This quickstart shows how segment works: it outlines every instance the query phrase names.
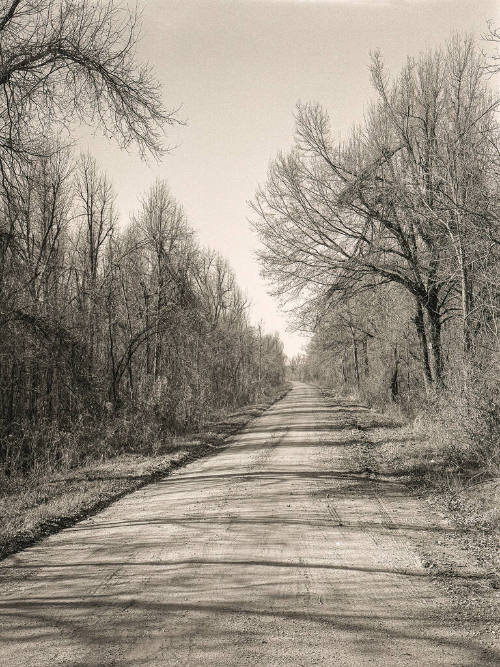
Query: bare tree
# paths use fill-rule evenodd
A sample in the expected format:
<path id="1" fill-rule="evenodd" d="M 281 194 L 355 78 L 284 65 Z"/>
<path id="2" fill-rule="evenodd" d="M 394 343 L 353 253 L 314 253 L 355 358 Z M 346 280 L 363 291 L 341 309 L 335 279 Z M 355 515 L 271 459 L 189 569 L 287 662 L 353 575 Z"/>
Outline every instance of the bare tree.
<path id="1" fill-rule="evenodd" d="M 0 163 L 10 157 L 33 157 L 45 153 L 47 138 L 55 124 L 70 128 L 75 120 L 94 124 L 125 148 L 134 142 L 143 154 L 159 155 L 162 151 L 162 127 L 175 121 L 175 113 L 166 110 L 161 99 L 160 88 L 149 66 L 138 64 L 135 53 L 138 30 L 138 15 L 111 0 L 7 0 L 0 12 Z"/>
<path id="2" fill-rule="evenodd" d="M 488 23 L 488 27 L 487 32 L 482 36 L 485 40 L 494 45 L 495 49 L 488 58 L 488 60 L 485 66 L 486 70 L 491 74 L 497 74 L 500 70 L 500 53 L 499 49 L 500 39 L 500 27 L 498 27 L 492 19 Z"/>
<path id="3" fill-rule="evenodd" d="M 491 211 L 495 197 L 490 193 L 491 154 L 497 138 L 494 114 L 497 103 L 485 89 L 480 57 L 471 40 L 452 40 L 445 51 L 438 50 L 408 62 L 394 82 L 389 82 L 378 54 L 372 61 L 373 81 L 379 100 L 370 108 L 364 128 L 355 129 L 347 142 L 336 146 L 331 139 L 328 115 L 317 105 L 303 105 L 298 107 L 296 148 L 288 155 L 280 155 L 272 165 L 266 186 L 258 191 L 252 207 L 257 214 L 255 225 L 262 239 L 261 259 L 264 271 L 274 284 L 277 295 L 299 301 L 304 322 L 312 326 L 335 302 L 388 283 L 398 284 L 413 297 L 415 305 L 414 323 L 421 345 L 423 368 L 428 385 L 440 386 L 443 378 L 442 327 L 457 312 L 462 312 L 464 348 L 469 350 L 473 284 L 470 269 L 479 237 L 486 239 L 488 227 L 497 214 Z"/>
<path id="4" fill-rule="evenodd" d="M 172 197 L 165 182 L 157 181 L 143 199 L 141 209 L 137 221 L 142 231 L 145 245 L 148 251 L 151 265 L 151 278 L 149 298 L 153 299 L 153 308 L 155 325 L 153 363 L 153 371 L 155 379 L 160 378 L 163 361 L 163 347 L 166 325 L 178 304 L 189 292 L 188 279 L 186 273 L 192 250 L 192 233 L 188 226 L 182 207 Z"/>
<path id="5" fill-rule="evenodd" d="M 75 281 L 82 319 L 82 326 L 86 334 L 85 338 L 88 349 L 89 373 L 93 372 L 95 358 L 97 353 L 96 346 L 102 337 L 98 335 L 99 317 L 109 277 L 103 270 L 103 261 L 106 250 L 110 243 L 117 220 L 115 205 L 115 197 L 110 183 L 105 174 L 101 173 L 94 159 L 88 155 L 82 155 L 77 163 L 75 178 L 74 215 L 77 223 L 77 236 L 75 240 L 76 258 L 79 262 L 75 272 Z"/>

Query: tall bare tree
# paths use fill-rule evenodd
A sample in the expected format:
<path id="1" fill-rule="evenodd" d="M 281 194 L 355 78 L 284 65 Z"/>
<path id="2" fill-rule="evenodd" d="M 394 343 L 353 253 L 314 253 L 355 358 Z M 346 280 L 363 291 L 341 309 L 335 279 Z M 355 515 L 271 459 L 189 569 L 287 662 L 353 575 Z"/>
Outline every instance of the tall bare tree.
<path id="1" fill-rule="evenodd" d="M 332 142 L 328 115 L 319 105 L 309 104 L 298 107 L 296 146 L 289 155 L 279 155 L 270 169 L 267 184 L 258 191 L 252 206 L 257 215 L 255 225 L 262 239 L 261 260 L 265 274 L 272 280 L 277 294 L 299 303 L 305 324 L 310 326 L 337 301 L 390 282 L 411 294 L 415 304 L 414 325 L 420 341 L 424 374 L 428 385 L 441 386 L 443 375 L 442 326 L 458 312 L 462 313 L 464 349 L 470 349 L 470 325 L 473 307 L 473 284 L 470 269 L 479 237 L 485 241 L 497 216 L 494 192 L 491 187 L 491 157 L 498 140 L 494 114 L 498 103 L 486 89 L 481 57 L 471 39 L 453 39 L 444 50 L 436 50 L 408 62 L 394 82 L 388 79 L 378 54 L 372 60 L 372 78 L 379 100 L 370 108 L 364 127 L 353 130 L 350 140 L 340 145 Z"/>

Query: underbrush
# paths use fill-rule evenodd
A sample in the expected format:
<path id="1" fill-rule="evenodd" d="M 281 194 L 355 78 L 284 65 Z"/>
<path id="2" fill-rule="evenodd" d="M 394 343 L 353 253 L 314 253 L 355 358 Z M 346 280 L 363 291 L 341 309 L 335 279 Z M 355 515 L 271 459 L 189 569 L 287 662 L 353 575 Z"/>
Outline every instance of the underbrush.
<path id="1" fill-rule="evenodd" d="M 362 397 L 363 402 L 374 410 L 360 418 L 358 426 L 361 432 L 360 443 L 351 450 L 352 464 L 360 469 L 370 469 L 379 474 L 399 478 L 418 493 L 440 496 L 462 525 L 494 532 L 500 525 L 500 395 L 497 368 L 493 366 L 480 370 L 463 367 L 460 372 L 446 378 L 446 388 L 440 394 L 427 397 L 415 396 L 411 403 L 384 401 L 382 396 L 378 402 L 366 400 L 366 395 Z M 377 412 L 384 416 L 384 424 L 377 418 Z"/>
<path id="2" fill-rule="evenodd" d="M 16 478 L 20 476 L 35 476 L 72 468 L 87 461 L 102 461 L 124 452 L 158 454 L 165 442 L 165 436 L 157 422 L 143 413 L 132 413 L 98 419 L 86 414 L 64 429 L 53 422 L 22 423 L 12 432 L 3 438 L 3 449 L 0 470 L 0 479 Z"/>
<path id="3" fill-rule="evenodd" d="M 446 475 L 465 482 L 473 480 L 490 479 L 500 476 L 500 397 L 498 381 L 491 371 L 480 376 L 478 373 L 469 373 L 465 376 L 452 381 L 443 394 L 421 414 L 416 423 L 416 430 L 426 434 L 429 440 L 440 454 Z"/>
<path id="4" fill-rule="evenodd" d="M 4 458 L 4 464 L 0 472 L 0 558 L 27 546 L 38 539 L 97 511 L 124 495 L 146 484 L 166 476 L 173 469 L 210 452 L 287 393 L 290 385 L 283 385 L 268 391 L 255 403 L 233 410 L 220 410 L 195 431 L 178 435 L 164 432 L 156 421 L 149 419 L 145 413 L 111 418 L 106 422 L 85 423 L 83 419 L 78 427 L 68 432 L 58 430 L 46 423 L 21 434 L 24 454 L 32 456 L 30 468 L 26 469 L 20 464 L 22 460 L 14 456 L 16 442 L 11 437 L 10 450 L 13 455 Z"/>
<path id="5" fill-rule="evenodd" d="M 426 445 L 426 454 L 421 456 L 423 470 L 421 474 L 424 482 L 445 495 L 447 504 L 462 525 L 484 531 L 496 531 L 500 526 L 500 395 L 495 369 L 491 368 L 481 374 L 477 372 L 468 372 L 450 381 L 446 391 L 416 419 L 413 425 L 413 433 L 421 436 Z"/>
<path id="6" fill-rule="evenodd" d="M 225 408 L 209 409 L 206 405 L 195 415 L 184 415 L 183 420 L 173 419 L 167 406 L 159 404 L 154 396 L 147 401 L 132 408 L 122 409 L 116 413 L 80 414 L 78 418 L 64 425 L 49 420 L 27 421 L 8 425 L 8 432 L 3 433 L 0 422 L 0 491 L 9 478 L 39 476 L 69 469 L 91 462 L 101 462 L 125 453 L 149 456 L 156 456 L 171 450 L 182 435 L 191 435 L 198 431 L 207 432 L 207 427 L 212 423 L 220 423 L 227 414 L 236 415 L 239 407 L 229 405 Z M 256 401 L 266 403 L 282 393 L 286 384 L 266 390 Z M 240 408 L 244 413 L 248 406 Z"/>
<path id="7" fill-rule="evenodd" d="M 405 425 L 405 435 L 413 447 L 404 451 L 405 469 L 417 481 L 443 488 L 454 488 L 500 477 L 500 370 L 495 364 L 485 367 L 464 364 L 445 378 L 445 389 L 425 397 L 421 392 L 410 396 L 400 395 L 397 401 L 391 401 L 389 397 L 380 392 L 377 400 L 365 387 L 361 397 L 371 408 L 381 412 L 396 425 Z"/>

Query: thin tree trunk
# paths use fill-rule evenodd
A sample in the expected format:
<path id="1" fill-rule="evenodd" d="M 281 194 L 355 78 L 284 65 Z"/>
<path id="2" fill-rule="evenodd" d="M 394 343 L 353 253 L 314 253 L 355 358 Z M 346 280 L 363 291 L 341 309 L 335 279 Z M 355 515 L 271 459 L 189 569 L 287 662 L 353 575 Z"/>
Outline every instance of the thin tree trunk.
<path id="1" fill-rule="evenodd" d="M 397 344 L 394 348 L 394 361 L 393 370 L 391 378 L 391 396 L 393 401 L 397 401 L 399 394 L 399 354 Z"/>
<path id="2" fill-rule="evenodd" d="M 368 339 L 368 337 L 364 337 L 362 341 L 363 358 L 364 368 L 364 374 L 365 378 L 369 377 L 369 366 L 368 347 L 367 343 Z"/>
<path id="3" fill-rule="evenodd" d="M 146 373 L 148 376 L 152 374 L 151 351 L 150 314 L 150 298 L 146 288 L 144 288 L 145 317 L 145 328 L 147 332 L 146 337 Z"/>
<path id="4" fill-rule="evenodd" d="M 358 350 L 356 338 L 352 334 L 353 353 L 353 357 L 355 374 L 356 384 L 359 391 L 360 385 L 360 378 L 359 367 Z"/>
<path id="5" fill-rule="evenodd" d="M 409 344 L 409 340 L 407 337 L 406 344 L 406 366 L 407 396 L 407 403 L 409 406 L 410 398 L 411 373 L 410 364 L 410 355 Z"/>
<path id="6" fill-rule="evenodd" d="M 471 281 L 464 251 L 462 245 L 460 245 L 460 253 L 459 257 L 461 277 L 461 296 L 462 316 L 463 338 L 463 349 L 466 356 L 470 354 L 472 346 L 471 316 L 473 305 L 473 298 Z"/>

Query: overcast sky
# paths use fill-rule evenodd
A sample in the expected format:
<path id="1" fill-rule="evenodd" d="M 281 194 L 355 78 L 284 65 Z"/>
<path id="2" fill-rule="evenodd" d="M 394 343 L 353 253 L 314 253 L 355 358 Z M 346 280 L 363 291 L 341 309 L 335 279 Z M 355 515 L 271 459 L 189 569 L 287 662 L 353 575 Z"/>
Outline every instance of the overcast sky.
<path id="1" fill-rule="evenodd" d="M 181 107 L 180 115 L 188 124 L 169 133 L 169 142 L 177 147 L 159 164 L 144 164 L 133 153 L 125 154 L 99 136 L 84 136 L 83 147 L 88 147 L 114 182 L 122 217 L 125 221 L 136 207 L 138 198 L 157 177 L 165 178 L 177 200 L 183 204 L 191 225 L 197 230 L 200 243 L 213 247 L 229 260 L 241 286 L 252 302 L 252 320 L 263 320 L 266 331 L 279 331 L 289 355 L 300 351 L 304 338 L 286 331 L 287 321 L 267 294 L 254 254 L 258 243 L 246 220 L 251 215 L 246 202 L 253 197 L 257 184 L 265 179 L 268 163 L 278 150 L 290 147 L 294 132 L 293 113 L 296 101 L 319 101 L 328 109 L 335 132 L 342 136 L 354 122 L 360 121 L 371 95 L 368 70 L 369 52 L 380 48 L 389 69 L 397 73 L 406 57 L 442 43 L 455 31 L 469 31 L 479 36 L 485 30 L 487 19 L 498 19 L 500 3 L 495 0 L 137 0 L 143 12 L 142 38 L 139 47 L 139 59 L 150 61 L 162 83 L 167 107 Z"/>

